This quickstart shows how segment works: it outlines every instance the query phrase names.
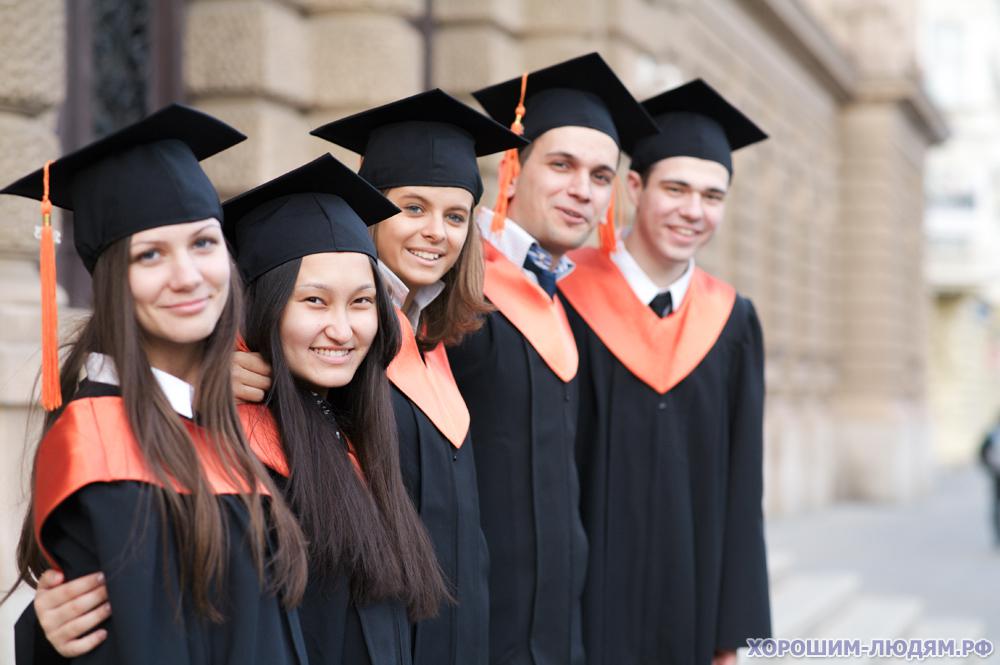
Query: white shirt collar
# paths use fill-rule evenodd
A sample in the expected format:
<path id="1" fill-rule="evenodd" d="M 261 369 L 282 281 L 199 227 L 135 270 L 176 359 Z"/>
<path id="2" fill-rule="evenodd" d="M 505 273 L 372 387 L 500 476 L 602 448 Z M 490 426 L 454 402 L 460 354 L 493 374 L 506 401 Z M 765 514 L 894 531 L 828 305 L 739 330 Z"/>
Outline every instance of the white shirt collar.
<path id="1" fill-rule="evenodd" d="M 378 265 L 380 274 L 386 286 L 394 305 L 404 313 L 410 323 L 413 330 L 418 332 L 419 320 L 424 309 L 440 295 L 445 288 L 445 283 L 440 280 L 434 283 L 419 288 L 414 294 L 412 301 L 407 309 L 403 311 L 403 305 L 406 301 L 410 291 L 400 278 L 391 271 L 385 263 L 379 260 Z"/>
<path id="2" fill-rule="evenodd" d="M 490 230 L 494 212 L 486 206 L 480 206 L 477 211 L 476 220 L 482 236 L 508 259 L 512 263 L 520 268 L 533 282 L 537 283 L 537 278 L 534 273 L 523 268 L 530 249 L 537 241 L 525 230 L 509 217 L 506 218 L 503 231 L 498 234 Z M 561 260 L 566 264 L 566 274 L 574 266 L 573 262 L 564 255 Z"/>
<path id="3" fill-rule="evenodd" d="M 490 229 L 494 214 L 492 210 L 485 206 L 480 206 L 477 212 L 476 220 L 481 232 L 482 236 L 515 265 L 519 267 L 523 266 L 530 248 L 536 241 L 532 236 L 509 217 L 505 219 L 504 230 L 500 233 L 495 233 Z"/>
<path id="4" fill-rule="evenodd" d="M 151 368 L 154 376 L 172 408 L 180 415 L 192 420 L 194 416 L 194 387 L 177 377 L 156 368 Z M 106 355 L 98 353 L 89 353 L 85 363 L 85 371 L 89 380 L 95 382 L 118 386 L 119 380 L 114 360 Z"/>
<path id="5" fill-rule="evenodd" d="M 662 290 L 649 278 L 626 248 L 624 242 L 619 241 L 617 250 L 610 257 L 615 263 L 635 294 L 641 302 L 648 305 Z M 671 302 L 673 311 L 677 311 L 680 307 L 688 289 L 693 275 L 694 265 L 694 259 L 692 258 L 683 274 L 666 289 L 671 295 Z"/>

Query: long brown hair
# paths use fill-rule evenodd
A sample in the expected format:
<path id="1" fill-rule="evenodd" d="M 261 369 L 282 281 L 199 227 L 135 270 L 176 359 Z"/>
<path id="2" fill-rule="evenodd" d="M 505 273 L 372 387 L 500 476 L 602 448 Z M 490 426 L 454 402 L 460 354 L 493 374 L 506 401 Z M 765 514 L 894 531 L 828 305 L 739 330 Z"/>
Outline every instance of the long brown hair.
<path id="1" fill-rule="evenodd" d="M 72 343 L 60 372 L 63 395 L 74 394 L 88 353 L 104 353 L 114 360 L 128 422 L 147 465 L 161 485 L 152 494 L 165 525 L 171 524 L 177 552 L 181 596 L 190 593 L 196 611 L 216 622 L 225 618 L 217 607 L 224 591 L 228 541 L 222 506 L 211 490 L 194 445 L 180 416 L 174 412 L 156 381 L 143 346 L 143 333 L 137 321 L 129 284 L 130 236 L 113 244 L 97 260 L 93 274 L 94 310 Z M 239 495 L 249 514 L 247 542 L 262 583 L 288 606 L 297 604 L 303 594 L 307 574 L 304 539 L 296 520 L 244 438 L 231 390 L 232 353 L 241 312 L 241 297 L 238 273 L 232 266 L 228 300 L 212 334 L 205 340 L 195 407 L 202 429 L 232 483 L 250 490 Z M 22 529 L 17 556 L 19 580 L 32 585 L 46 567 L 33 528 L 33 517 L 30 509 Z M 47 415 L 42 436 L 60 416 L 58 411 Z M 271 501 L 262 501 L 260 486 L 270 491 Z M 174 481 L 186 490 L 182 495 L 174 487 Z M 134 525 L 136 538 L 140 533 L 139 525 Z M 270 557 L 267 540 L 271 536 Z"/>
<path id="2" fill-rule="evenodd" d="M 484 323 L 484 315 L 494 309 L 485 299 L 483 293 L 485 274 L 481 237 L 476 222 L 475 224 L 475 205 L 470 213 L 469 230 L 455 265 L 443 275 L 444 289 L 422 312 L 420 330 L 415 331 L 418 345 L 422 351 L 429 351 L 440 343 L 450 346 L 458 345 L 465 336 L 478 330 Z M 371 226 L 372 237 L 377 241 L 380 224 Z M 382 190 L 383 195 L 390 190 Z"/>
<path id="3" fill-rule="evenodd" d="M 367 354 L 349 384 L 329 392 L 327 399 L 336 423 L 322 413 L 315 395 L 292 375 L 282 349 L 280 323 L 298 277 L 302 259 L 295 259 L 266 272 L 248 286 L 244 336 L 249 348 L 260 353 L 272 368 L 273 385 L 265 401 L 277 422 L 290 471 L 288 499 L 298 517 L 309 543 L 310 574 L 320 583 L 332 583 L 335 575 L 346 575 L 350 580 L 352 596 L 358 603 L 395 599 L 405 603 L 413 621 L 433 616 L 448 593 L 428 535 L 422 525 L 402 483 L 395 418 L 385 371 L 401 345 L 398 323 L 376 265 L 372 262 L 376 291 L 378 330 Z M 357 455 L 365 480 L 358 477 L 337 434 L 337 427 L 347 436 Z"/>

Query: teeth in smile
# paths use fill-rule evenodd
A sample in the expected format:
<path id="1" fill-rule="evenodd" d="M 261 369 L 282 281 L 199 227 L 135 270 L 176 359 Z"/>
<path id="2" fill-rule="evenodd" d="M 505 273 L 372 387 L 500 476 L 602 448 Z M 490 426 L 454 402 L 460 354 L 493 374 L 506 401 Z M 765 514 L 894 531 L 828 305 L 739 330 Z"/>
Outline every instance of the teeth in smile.
<path id="1" fill-rule="evenodd" d="M 696 235 L 694 231 L 684 228 L 675 228 L 674 231 L 680 235 L 688 237 L 692 237 Z"/>
<path id="2" fill-rule="evenodd" d="M 410 253 L 420 258 L 427 260 L 436 260 L 441 258 L 441 254 L 427 252 L 416 250 L 408 250 Z"/>
<path id="3" fill-rule="evenodd" d="M 312 348 L 311 350 L 315 353 L 322 356 L 331 357 L 344 357 L 348 355 L 351 349 L 328 349 Z"/>

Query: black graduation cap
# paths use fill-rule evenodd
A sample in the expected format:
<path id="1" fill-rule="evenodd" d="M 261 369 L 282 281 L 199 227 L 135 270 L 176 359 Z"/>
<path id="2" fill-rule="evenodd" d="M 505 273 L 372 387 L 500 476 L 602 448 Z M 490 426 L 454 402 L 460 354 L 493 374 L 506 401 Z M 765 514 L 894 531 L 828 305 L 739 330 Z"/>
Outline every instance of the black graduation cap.
<path id="1" fill-rule="evenodd" d="M 609 135 L 621 149 L 628 151 L 640 137 L 656 132 L 656 127 L 650 117 L 600 55 L 594 52 L 530 73 L 527 78 L 523 124 L 526 137 L 533 140 L 548 130 L 564 126 L 578 126 L 592 128 Z M 513 123 L 520 98 L 521 76 L 501 83 L 486 87 L 472 93 L 488 113 L 500 123 L 509 126 Z"/>
<path id="2" fill-rule="evenodd" d="M 732 151 L 766 139 L 767 134 L 705 82 L 701 79 L 696 79 L 642 102 L 643 106 L 655 119 L 660 130 L 658 134 L 639 140 L 632 153 L 632 170 L 643 172 L 659 160 L 675 156 L 689 156 L 719 162 L 732 174 L 733 170 L 731 155 Z"/>
<path id="3" fill-rule="evenodd" d="M 200 161 L 245 140 L 245 135 L 218 119 L 182 105 L 172 104 L 131 125 L 60 158 L 50 165 L 50 199 L 54 205 L 74 212 L 73 228 L 75 246 L 87 269 L 92 271 L 99 255 L 112 243 L 132 234 L 151 228 L 215 217 L 221 221 L 222 211 L 217 192 L 199 165 Z M 43 196 L 43 168 L 3 188 L 0 192 L 41 200 Z"/>
<path id="4" fill-rule="evenodd" d="M 439 89 L 433 89 L 329 123 L 312 131 L 314 135 L 361 154 L 363 159 L 359 174 L 378 189 L 417 185 L 464 188 L 472 194 L 477 203 L 484 191 L 475 157 L 526 146 L 527 142 L 506 128 Z"/>
<path id="5" fill-rule="evenodd" d="M 399 209 L 367 182 L 330 155 L 326 154 L 310 162 L 225 202 L 224 232 L 232 247 L 240 270 L 246 282 L 251 282 L 264 273 L 288 261 L 312 254 L 328 252 L 358 252 L 377 259 L 375 246 L 366 228 L 398 213 Z"/>

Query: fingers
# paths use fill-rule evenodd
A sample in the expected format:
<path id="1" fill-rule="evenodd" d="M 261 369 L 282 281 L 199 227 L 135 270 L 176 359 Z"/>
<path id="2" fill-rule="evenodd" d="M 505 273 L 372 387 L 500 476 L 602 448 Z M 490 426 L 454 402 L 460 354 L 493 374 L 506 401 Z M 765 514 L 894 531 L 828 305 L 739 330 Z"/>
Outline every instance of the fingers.
<path id="1" fill-rule="evenodd" d="M 64 602 L 55 606 L 36 603 L 35 607 L 38 621 L 50 642 L 55 643 L 56 635 L 63 635 L 63 639 L 74 639 L 80 636 L 79 632 L 65 634 L 65 627 L 92 612 L 103 604 L 107 604 L 107 587 L 102 584 L 72 596 Z M 67 583 L 49 592 L 69 597 L 72 590 L 66 591 Z"/>
<path id="2" fill-rule="evenodd" d="M 47 571 L 39 580 L 39 585 L 34 604 L 39 623 L 47 639 L 63 657 L 76 657 L 91 650 L 106 639 L 107 632 L 103 630 L 93 631 L 112 614 L 103 574 L 96 573 L 63 583 L 63 576 L 55 571 Z"/>
<path id="3" fill-rule="evenodd" d="M 234 365 L 244 369 L 251 373 L 260 375 L 269 379 L 271 372 L 271 367 L 259 353 L 236 351 L 234 354 Z"/>
<path id="4" fill-rule="evenodd" d="M 56 571 L 48 570 L 40 577 L 34 604 L 37 613 L 62 606 L 77 597 L 99 588 L 103 589 L 106 597 L 106 589 L 104 589 L 104 576 L 100 572 L 80 577 L 69 582 L 63 583 L 63 574 Z"/>
<path id="5" fill-rule="evenodd" d="M 98 629 L 80 638 L 68 642 L 60 648 L 54 644 L 59 654 L 66 658 L 75 658 L 91 651 L 95 648 L 107 638 L 107 630 L 103 629 Z"/>
<path id="6" fill-rule="evenodd" d="M 93 630 L 111 615 L 111 604 L 106 602 L 91 611 L 68 622 L 50 636 L 46 633 L 46 636 L 58 652 L 65 657 L 75 657 L 90 651 L 106 638 L 108 632 L 104 629 Z"/>
<path id="7" fill-rule="evenodd" d="M 270 367 L 259 354 L 240 352 L 235 352 L 232 373 L 232 385 L 235 397 L 241 401 L 254 403 L 263 401 L 267 390 L 271 388 Z"/>

